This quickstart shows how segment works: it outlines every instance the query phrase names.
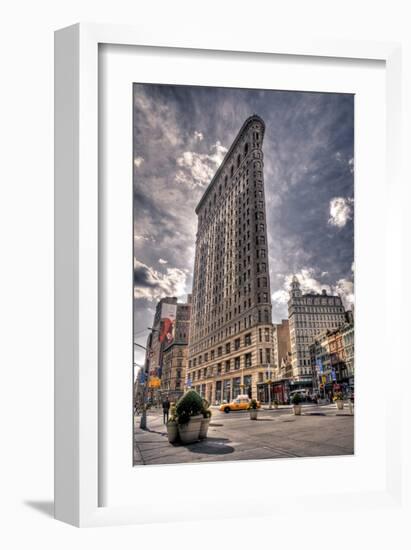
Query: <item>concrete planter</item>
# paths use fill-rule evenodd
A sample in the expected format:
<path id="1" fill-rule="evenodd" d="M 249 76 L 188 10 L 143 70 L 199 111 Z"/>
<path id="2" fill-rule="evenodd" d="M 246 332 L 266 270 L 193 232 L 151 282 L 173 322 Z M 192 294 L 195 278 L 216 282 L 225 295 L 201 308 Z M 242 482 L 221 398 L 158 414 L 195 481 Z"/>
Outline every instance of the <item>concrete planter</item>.
<path id="1" fill-rule="evenodd" d="M 192 442 L 198 441 L 200 432 L 201 424 L 203 417 L 200 415 L 191 417 L 187 424 L 178 424 L 178 432 L 182 443 L 185 444 L 194 443 Z"/>
<path id="2" fill-rule="evenodd" d="M 209 426 L 210 422 L 210 417 L 208 418 L 202 418 L 201 423 L 199 435 L 200 440 L 201 439 L 205 439 L 207 436 Z"/>
<path id="3" fill-rule="evenodd" d="M 258 409 L 250 409 L 250 419 L 253 420 L 257 420 L 258 413 Z"/>
<path id="4" fill-rule="evenodd" d="M 297 405 L 293 405 L 294 416 L 295 415 L 301 415 L 302 406 L 299 404 Z"/>
<path id="5" fill-rule="evenodd" d="M 343 410 L 344 406 L 344 401 L 339 399 L 335 401 L 336 406 L 338 410 Z"/>
<path id="6" fill-rule="evenodd" d="M 172 443 L 176 442 L 178 438 L 178 424 L 175 422 L 168 422 L 167 425 L 168 440 L 171 444 Z"/>

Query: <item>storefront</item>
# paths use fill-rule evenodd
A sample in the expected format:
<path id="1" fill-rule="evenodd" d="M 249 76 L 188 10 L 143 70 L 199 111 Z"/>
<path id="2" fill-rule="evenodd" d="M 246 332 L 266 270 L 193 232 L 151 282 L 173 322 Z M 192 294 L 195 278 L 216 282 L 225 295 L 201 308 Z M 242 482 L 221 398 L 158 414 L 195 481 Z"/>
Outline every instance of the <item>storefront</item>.
<path id="1" fill-rule="evenodd" d="M 221 380 L 216 382 L 215 396 L 215 400 L 217 404 L 221 403 L 222 397 L 222 382 Z"/>
<path id="2" fill-rule="evenodd" d="M 275 400 L 280 404 L 287 404 L 289 400 L 289 395 L 290 389 L 288 380 L 280 380 L 282 381 L 277 381 L 270 384 L 266 382 L 257 384 L 257 388 L 258 400 L 267 405 L 270 401 L 269 396 L 272 404 Z M 270 397 L 269 394 L 269 385 L 270 387 Z"/>
<path id="3" fill-rule="evenodd" d="M 230 402 L 231 400 L 231 380 L 225 380 L 224 379 L 223 384 L 222 401 Z"/>
<path id="4" fill-rule="evenodd" d="M 248 395 L 251 399 L 252 395 L 252 377 L 251 375 L 247 375 L 245 376 L 244 377 L 244 391 L 243 393 Z"/>
<path id="5" fill-rule="evenodd" d="M 241 394 L 241 378 L 239 377 L 237 377 L 232 379 L 233 387 L 232 399 L 234 399 L 239 395 Z"/>

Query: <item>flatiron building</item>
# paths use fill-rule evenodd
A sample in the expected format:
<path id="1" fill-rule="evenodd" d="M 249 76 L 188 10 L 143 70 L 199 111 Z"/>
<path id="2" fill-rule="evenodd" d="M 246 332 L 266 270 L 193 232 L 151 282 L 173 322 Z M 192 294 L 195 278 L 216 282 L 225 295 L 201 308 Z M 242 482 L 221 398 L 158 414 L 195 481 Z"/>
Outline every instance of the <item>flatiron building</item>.
<path id="1" fill-rule="evenodd" d="M 230 400 L 243 393 L 257 398 L 257 384 L 265 381 L 273 366 L 273 353 L 272 324 L 264 176 L 263 144 L 265 124 L 259 116 L 253 115 L 245 121 L 196 208 L 198 223 L 192 297 L 189 348 L 189 359 L 186 385 L 195 389 L 212 403 Z"/>

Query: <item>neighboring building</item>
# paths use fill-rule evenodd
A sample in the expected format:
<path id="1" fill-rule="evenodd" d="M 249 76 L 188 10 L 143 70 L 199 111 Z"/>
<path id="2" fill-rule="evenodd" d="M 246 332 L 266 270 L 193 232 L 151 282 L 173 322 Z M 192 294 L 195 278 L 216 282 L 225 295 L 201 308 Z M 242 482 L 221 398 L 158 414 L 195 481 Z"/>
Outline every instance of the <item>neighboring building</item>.
<path id="1" fill-rule="evenodd" d="M 184 387 L 184 382 L 187 366 L 187 350 L 190 326 L 191 295 L 188 295 L 188 303 L 178 303 L 177 297 L 165 297 L 157 303 L 156 310 L 151 331 L 147 339 L 146 350 L 145 370 L 147 377 L 148 396 L 154 402 L 158 402 L 162 397 L 164 393 L 169 393 L 173 399 L 182 394 Z M 182 379 L 178 384 L 178 377 Z M 177 349 L 182 349 L 181 354 Z"/>
<path id="2" fill-rule="evenodd" d="M 337 329 L 328 330 L 317 336 L 310 346 L 310 351 L 311 363 L 314 375 L 314 386 L 318 389 L 323 389 L 327 392 L 333 388 L 335 384 L 342 385 L 345 389 L 354 388 L 354 326 L 351 322 Z"/>
<path id="3" fill-rule="evenodd" d="M 302 294 L 298 278 L 294 276 L 291 284 L 290 297 L 288 304 L 291 348 L 291 358 L 293 374 L 293 384 L 297 387 L 308 387 L 312 385 L 312 374 L 310 352 L 310 344 L 322 333 L 326 330 L 334 330 L 344 325 L 346 321 L 346 317 L 342 301 L 339 296 L 328 295 L 325 289 L 321 294 L 310 293 Z"/>
<path id="4" fill-rule="evenodd" d="M 189 294 L 187 304 L 177 303 L 177 309 L 174 339 L 172 343 L 164 346 L 162 361 L 161 388 L 162 396 L 167 395 L 171 401 L 176 401 L 184 394 L 184 389 L 187 372 L 188 360 L 188 346 L 190 326 L 191 302 L 191 296 Z"/>
<path id="5" fill-rule="evenodd" d="M 177 308 L 177 297 L 164 297 L 157 304 L 152 328 L 151 329 L 151 334 L 148 338 L 147 343 L 146 361 L 148 364 L 147 370 L 151 379 L 156 378 L 161 378 L 162 374 L 164 343 L 160 341 L 160 335 L 162 318 L 163 304 L 168 304 L 173 305 Z"/>
<path id="6" fill-rule="evenodd" d="M 211 402 L 229 400 L 242 392 L 257 397 L 257 383 L 263 381 L 269 368 L 273 366 L 271 302 L 267 244 L 267 236 L 262 149 L 265 127 L 263 120 L 256 114 L 246 120 L 196 208 L 198 219 L 193 287 L 187 384 L 194 388 Z"/>
<path id="7" fill-rule="evenodd" d="M 345 325 L 341 330 L 345 355 L 345 367 L 342 376 L 343 380 L 347 381 L 350 387 L 354 388 L 354 326 L 352 322 Z"/>
<path id="8" fill-rule="evenodd" d="M 144 402 L 145 384 L 145 377 L 146 375 L 144 367 L 139 367 L 136 373 L 134 384 L 134 400 L 133 402 L 135 407 L 141 408 Z"/>
<path id="9" fill-rule="evenodd" d="M 285 378 L 291 374 L 291 347 L 289 325 L 289 320 L 282 320 L 280 324 L 274 324 L 273 329 L 273 345 L 274 357 L 273 361 L 274 365 L 274 379 L 278 379 Z"/>

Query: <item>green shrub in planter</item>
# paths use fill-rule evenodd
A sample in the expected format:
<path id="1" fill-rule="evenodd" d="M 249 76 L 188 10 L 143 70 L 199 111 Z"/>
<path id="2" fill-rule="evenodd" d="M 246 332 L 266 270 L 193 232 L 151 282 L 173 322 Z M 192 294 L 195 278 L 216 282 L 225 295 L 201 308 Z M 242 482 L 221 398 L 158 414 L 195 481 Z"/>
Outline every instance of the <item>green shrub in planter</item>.
<path id="1" fill-rule="evenodd" d="M 255 409 L 253 410 L 257 409 L 258 404 L 256 400 L 257 399 L 251 399 L 249 406 L 250 409 Z"/>
<path id="2" fill-rule="evenodd" d="M 192 416 L 196 416 L 202 414 L 203 410 L 203 401 L 200 395 L 194 390 L 190 390 L 180 398 L 176 405 L 177 420 L 179 424 L 187 424 Z"/>
<path id="3" fill-rule="evenodd" d="M 302 400 L 301 395 L 299 393 L 295 393 L 292 398 L 292 403 L 293 405 L 297 405 L 301 404 Z"/>

